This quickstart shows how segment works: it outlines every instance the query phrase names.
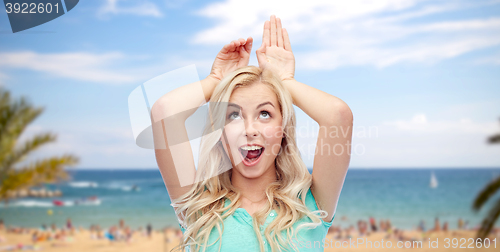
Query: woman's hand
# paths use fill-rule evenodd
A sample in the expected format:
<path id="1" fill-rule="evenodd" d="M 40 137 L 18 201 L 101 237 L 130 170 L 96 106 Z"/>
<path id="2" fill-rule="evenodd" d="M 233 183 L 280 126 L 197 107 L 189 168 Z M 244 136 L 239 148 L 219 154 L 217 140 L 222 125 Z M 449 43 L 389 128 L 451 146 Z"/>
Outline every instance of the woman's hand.
<path id="1" fill-rule="evenodd" d="M 220 52 L 217 55 L 212 67 L 211 72 L 208 76 L 214 79 L 218 82 L 227 74 L 241 67 L 248 65 L 253 40 L 250 36 L 246 41 L 242 38 L 235 40 L 228 44 L 224 46 Z"/>
<path id="2" fill-rule="evenodd" d="M 266 21 L 264 25 L 263 40 L 261 47 L 256 52 L 259 65 L 261 69 L 267 68 L 272 70 L 280 77 L 282 81 L 286 80 L 290 80 L 294 78 L 295 64 L 294 56 L 292 51 L 288 34 L 286 29 L 282 28 L 281 20 L 272 15 L 270 21 Z"/>

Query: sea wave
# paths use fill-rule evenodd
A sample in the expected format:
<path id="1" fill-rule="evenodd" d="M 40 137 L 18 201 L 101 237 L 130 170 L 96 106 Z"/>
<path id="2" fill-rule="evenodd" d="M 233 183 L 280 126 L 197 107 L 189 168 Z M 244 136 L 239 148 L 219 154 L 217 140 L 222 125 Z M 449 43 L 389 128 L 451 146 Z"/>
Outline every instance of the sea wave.
<path id="1" fill-rule="evenodd" d="M 97 188 L 99 186 L 97 182 L 89 181 L 74 181 L 76 182 L 71 182 L 67 184 L 71 187 L 80 188 Z"/>
<path id="2" fill-rule="evenodd" d="M 83 205 L 93 205 L 98 206 L 96 205 L 101 205 L 101 200 L 94 200 L 96 201 L 88 202 L 84 202 Z"/>
<path id="3" fill-rule="evenodd" d="M 105 184 L 101 185 L 101 188 L 104 188 L 113 190 L 130 191 L 140 191 L 140 186 L 139 188 L 136 184 L 132 185 L 128 184 L 129 183 L 117 182 L 112 182 Z"/>
<path id="4" fill-rule="evenodd" d="M 52 202 L 36 200 L 18 200 L 20 201 L 13 202 L 8 206 L 17 207 L 50 207 L 54 206 L 52 203 Z"/>
<path id="5" fill-rule="evenodd" d="M 52 207 L 54 206 L 52 202 L 35 200 L 18 200 L 20 201 L 15 201 L 10 203 L 6 205 L 5 204 L 1 204 L 2 207 Z"/>
<path id="6" fill-rule="evenodd" d="M 64 205 L 66 206 L 83 205 L 92 206 L 96 206 L 101 205 L 101 200 L 99 199 L 95 199 L 97 200 L 78 200 L 69 202 L 65 201 Z M 68 204 L 68 205 L 65 204 L 69 203 Z"/>
<path id="7" fill-rule="evenodd" d="M 56 204 L 52 201 L 30 200 L 20 200 L 11 202 L 8 204 L 0 204 L 0 208 L 22 207 L 26 207 L 30 208 L 37 207 L 47 208 L 56 207 L 62 207 L 85 206 L 97 206 L 101 205 L 102 201 L 100 199 L 96 199 L 94 200 L 67 200 L 61 201 L 60 200 L 61 204 L 60 206 L 56 206 Z"/>
<path id="8" fill-rule="evenodd" d="M 118 183 L 133 184 L 150 184 L 159 183 L 159 182 L 163 183 L 163 182 L 162 178 L 149 178 L 145 179 L 128 179 L 111 181 L 108 182 L 114 183 Z"/>

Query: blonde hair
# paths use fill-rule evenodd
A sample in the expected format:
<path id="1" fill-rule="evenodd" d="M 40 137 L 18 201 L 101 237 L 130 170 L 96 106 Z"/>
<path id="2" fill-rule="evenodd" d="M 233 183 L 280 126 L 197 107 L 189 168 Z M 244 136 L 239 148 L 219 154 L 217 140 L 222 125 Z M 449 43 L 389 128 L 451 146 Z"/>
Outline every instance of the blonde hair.
<path id="1" fill-rule="evenodd" d="M 221 80 L 214 90 L 210 100 L 209 115 L 201 143 L 198 167 L 196 173 L 196 180 L 189 192 L 172 201 L 172 206 L 177 207 L 176 214 L 184 219 L 181 225 L 186 229 L 180 245 L 175 248 L 179 250 L 189 246 L 191 251 L 203 251 L 209 246 L 208 241 L 211 230 L 215 227 L 219 230 L 219 237 L 215 242 L 221 239 L 224 228 L 223 220 L 234 213 L 240 205 L 240 193 L 231 183 L 232 165 L 219 140 L 223 132 L 214 129 L 222 129 L 225 124 L 225 116 L 228 102 L 233 91 L 237 88 L 259 82 L 268 85 L 277 96 L 281 113 L 283 117 L 282 126 L 284 133 L 280 151 L 277 156 L 275 162 L 278 180 L 268 185 L 266 189 L 267 202 L 266 206 L 254 214 L 253 226 L 259 242 L 260 250 L 264 252 L 264 245 L 258 223 L 263 223 L 273 208 L 277 213 L 277 217 L 269 223 L 263 234 L 269 242 L 272 251 L 282 251 L 298 233 L 299 229 L 306 228 L 314 228 L 321 224 L 321 218 L 327 217 L 327 212 L 320 210 L 312 212 L 305 206 L 305 196 L 312 183 L 312 177 L 300 156 L 295 137 L 295 114 L 291 95 L 278 78 L 270 71 L 263 70 L 254 66 L 245 66 L 236 70 Z M 309 217 L 314 222 L 301 224 L 294 230 L 293 224 L 305 216 Z M 231 203 L 226 208 L 224 198 L 230 199 Z M 286 237 L 282 237 L 281 231 L 286 232 Z"/>

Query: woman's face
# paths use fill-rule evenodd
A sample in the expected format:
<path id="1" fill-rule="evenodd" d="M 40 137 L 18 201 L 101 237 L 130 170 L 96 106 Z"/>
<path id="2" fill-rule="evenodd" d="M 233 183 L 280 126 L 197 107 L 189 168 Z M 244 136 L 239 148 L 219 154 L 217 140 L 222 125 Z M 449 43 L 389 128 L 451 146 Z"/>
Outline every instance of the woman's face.
<path id="1" fill-rule="evenodd" d="M 266 172 L 271 173 L 274 177 L 275 161 L 276 157 L 279 153 L 283 136 L 282 119 L 276 94 L 265 84 L 258 82 L 247 86 L 235 88 L 230 98 L 226 114 L 226 123 L 224 129 L 224 134 L 221 138 L 226 153 L 231 160 L 233 167 L 233 172 L 247 178 L 256 178 L 261 176 Z M 260 151 L 256 146 L 264 147 Z M 254 146 L 248 149 L 248 145 Z"/>

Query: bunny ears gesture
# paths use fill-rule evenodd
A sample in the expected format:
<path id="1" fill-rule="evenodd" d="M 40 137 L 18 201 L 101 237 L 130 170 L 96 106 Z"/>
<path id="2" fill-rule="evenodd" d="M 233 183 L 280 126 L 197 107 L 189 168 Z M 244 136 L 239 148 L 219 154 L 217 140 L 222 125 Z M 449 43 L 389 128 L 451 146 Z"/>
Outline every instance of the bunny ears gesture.
<path id="1" fill-rule="evenodd" d="M 295 61 L 290 42 L 287 30 L 282 27 L 281 19 L 276 18 L 273 14 L 270 19 L 264 23 L 263 37 L 261 46 L 256 52 L 258 63 L 260 68 L 274 71 L 282 81 L 289 80 L 294 78 L 295 65 Z M 208 76 L 215 80 L 219 81 L 227 74 L 243 66 L 248 66 L 253 40 L 250 36 L 247 40 L 241 38 L 225 45 L 218 54 L 212 66 L 211 74 Z"/>
<path id="2" fill-rule="evenodd" d="M 272 14 L 270 21 L 266 21 L 264 25 L 263 38 L 262 45 L 256 52 L 259 65 L 262 69 L 268 68 L 275 72 L 280 77 L 282 81 L 289 80 L 294 78 L 295 62 L 287 30 L 282 27 L 281 19 L 277 18 Z"/>
<path id="3" fill-rule="evenodd" d="M 288 51 L 292 51 L 288 33 L 285 28 L 282 27 L 281 19 L 276 17 L 272 14 L 270 21 L 265 21 L 264 27 L 263 38 L 263 44 L 270 46 L 276 46 L 282 48 Z"/>

